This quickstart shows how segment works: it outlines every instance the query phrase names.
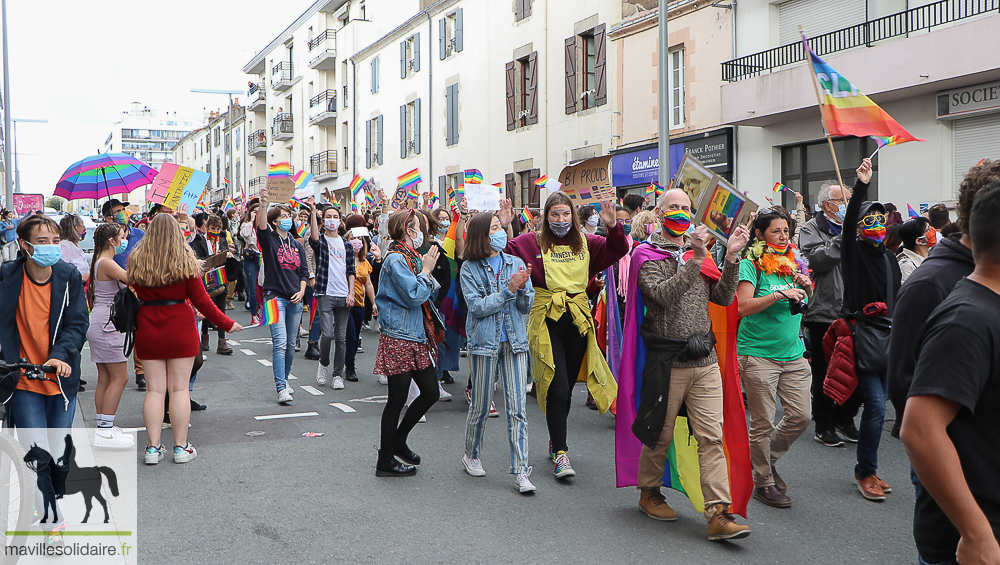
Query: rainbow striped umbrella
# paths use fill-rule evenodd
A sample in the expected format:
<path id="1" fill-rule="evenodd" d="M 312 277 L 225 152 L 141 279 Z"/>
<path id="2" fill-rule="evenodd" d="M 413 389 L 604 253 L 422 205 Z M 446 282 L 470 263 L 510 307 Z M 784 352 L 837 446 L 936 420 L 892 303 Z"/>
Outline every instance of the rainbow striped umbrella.
<path id="1" fill-rule="evenodd" d="M 75 163 L 66 170 L 57 183 L 54 195 L 70 200 L 79 199 L 94 199 L 108 197 L 118 194 L 126 194 L 139 187 L 152 183 L 158 171 L 129 155 L 122 153 L 108 153 L 91 156 Z"/>

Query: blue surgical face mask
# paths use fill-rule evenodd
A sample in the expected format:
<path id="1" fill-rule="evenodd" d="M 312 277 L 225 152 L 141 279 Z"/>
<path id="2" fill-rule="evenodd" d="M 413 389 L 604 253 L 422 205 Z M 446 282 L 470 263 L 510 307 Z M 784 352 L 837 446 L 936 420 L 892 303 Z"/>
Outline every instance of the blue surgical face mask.
<path id="1" fill-rule="evenodd" d="M 451 223 L 450 220 L 445 220 L 440 222 L 439 223 L 439 230 L 442 234 L 447 232 L 449 228 Z"/>
<path id="2" fill-rule="evenodd" d="M 120 243 L 115 249 L 115 253 L 116 255 L 124 253 L 127 249 L 128 243 L 126 239 L 122 238 L 121 242 Z"/>
<path id="3" fill-rule="evenodd" d="M 500 229 L 500 231 L 490 234 L 490 244 L 491 248 L 499 252 L 503 251 L 506 248 L 508 239 L 506 231 Z"/>
<path id="4" fill-rule="evenodd" d="M 34 251 L 30 258 L 41 267 L 49 267 L 58 262 L 61 258 L 61 248 L 59 244 L 38 244 L 32 246 Z"/>
<path id="5" fill-rule="evenodd" d="M 286 218 L 278 220 L 278 226 L 281 230 L 286 231 L 290 231 L 293 226 L 293 222 L 291 218 Z"/>
<path id="6" fill-rule="evenodd" d="M 835 216 L 837 220 L 842 224 L 844 220 L 846 215 L 846 204 L 839 204 L 837 212 L 835 212 Z"/>

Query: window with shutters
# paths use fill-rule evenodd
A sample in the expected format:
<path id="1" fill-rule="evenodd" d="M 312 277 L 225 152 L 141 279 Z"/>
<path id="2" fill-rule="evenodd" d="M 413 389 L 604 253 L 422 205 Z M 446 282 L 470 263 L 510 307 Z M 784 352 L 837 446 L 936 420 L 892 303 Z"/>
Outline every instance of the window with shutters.
<path id="1" fill-rule="evenodd" d="M 515 21 L 520 21 L 530 16 L 532 9 L 532 0 L 514 0 L 514 5 Z"/>
<path id="2" fill-rule="evenodd" d="M 606 32 L 605 23 L 565 40 L 565 113 L 570 114 L 582 110 L 594 108 L 607 103 Z"/>
<path id="3" fill-rule="evenodd" d="M 401 158 L 406 158 L 420 153 L 420 145 L 419 141 L 420 133 L 420 121 L 419 117 L 420 107 L 420 101 L 418 99 L 400 107 L 401 129 L 401 150 L 400 154 Z"/>
<path id="4" fill-rule="evenodd" d="M 377 56 L 372 59 L 370 63 L 371 73 L 371 91 L 373 94 L 379 92 L 379 56 Z"/>
<path id="5" fill-rule="evenodd" d="M 420 70 L 420 49 L 419 32 L 400 42 L 400 63 L 401 67 L 400 76 L 404 79 L 414 74 Z"/>
<path id="6" fill-rule="evenodd" d="M 451 146 L 457 144 L 459 140 L 459 116 L 458 93 L 459 87 L 457 83 L 446 87 L 446 145 Z"/>
<path id="7" fill-rule="evenodd" d="M 684 47 L 671 50 L 668 55 L 669 63 L 669 82 L 668 86 L 669 90 L 669 124 L 670 128 L 679 128 L 685 126 L 685 56 Z"/>
<path id="8" fill-rule="evenodd" d="M 383 149 L 383 116 L 381 115 L 366 121 L 365 129 L 366 147 L 366 167 L 370 169 L 382 164 L 384 160 Z"/>
<path id="9" fill-rule="evenodd" d="M 459 8 L 439 20 L 439 59 L 443 60 L 463 50 L 464 46 L 463 29 L 463 9 Z"/>
<path id="10" fill-rule="evenodd" d="M 507 129 L 510 130 L 538 123 L 538 82 L 537 51 L 533 51 L 527 56 L 508 63 L 506 69 Z"/>
<path id="11" fill-rule="evenodd" d="M 221 161 L 220 157 L 216 157 L 215 176 L 215 187 L 220 187 L 220 181 Z"/>

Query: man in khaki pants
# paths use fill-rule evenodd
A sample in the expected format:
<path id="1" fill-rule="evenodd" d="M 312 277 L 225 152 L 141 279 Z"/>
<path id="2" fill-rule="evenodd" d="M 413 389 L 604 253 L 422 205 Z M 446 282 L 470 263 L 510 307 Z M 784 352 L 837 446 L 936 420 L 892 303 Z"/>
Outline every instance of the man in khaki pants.
<path id="1" fill-rule="evenodd" d="M 663 216 L 663 228 L 649 237 L 648 242 L 671 256 L 642 263 L 638 276 L 638 286 L 647 309 L 644 330 L 667 340 L 686 340 L 711 334 L 712 327 L 708 309 L 708 301 L 725 306 L 731 304 L 735 296 L 739 271 L 739 253 L 749 238 L 745 226 L 738 226 L 728 241 L 724 266 L 718 279 L 711 278 L 703 273 L 702 265 L 707 255 L 706 243 L 712 238 L 704 225 L 687 235 L 690 224 L 690 199 L 683 191 L 674 189 L 663 193 L 655 211 Z M 715 349 L 711 346 L 707 355 L 693 360 L 683 353 L 675 359 L 670 373 L 665 420 L 654 449 L 644 443 L 639 459 L 637 485 L 641 492 L 639 508 L 651 518 L 664 521 L 677 520 L 677 515 L 666 503 L 660 491 L 668 450 L 673 438 L 674 424 L 682 404 L 686 405 L 689 425 L 698 443 L 701 483 L 710 540 L 739 539 L 750 535 L 750 527 L 736 523 L 729 511 L 731 502 L 727 465 L 723 444 L 723 409 L 722 378 Z M 685 259 L 688 250 L 694 253 Z"/>

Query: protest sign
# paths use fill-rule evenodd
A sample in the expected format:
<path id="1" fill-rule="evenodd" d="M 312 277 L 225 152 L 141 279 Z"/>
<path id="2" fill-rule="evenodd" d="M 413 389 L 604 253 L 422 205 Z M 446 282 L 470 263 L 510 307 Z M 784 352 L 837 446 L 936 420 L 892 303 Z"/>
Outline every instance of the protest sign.
<path id="1" fill-rule="evenodd" d="M 701 163 L 701 161 L 689 154 L 685 154 L 680 164 L 675 178 L 673 182 L 673 188 L 678 188 L 687 193 L 690 198 L 693 205 L 699 203 L 702 197 L 702 193 L 710 186 L 714 186 L 713 179 L 716 175 Z"/>
<path id="2" fill-rule="evenodd" d="M 549 180 L 546 184 L 546 188 L 552 190 L 556 188 L 569 196 L 574 206 L 598 203 L 609 200 L 616 200 L 616 191 L 610 184 L 610 173 L 609 168 L 611 156 L 589 159 L 576 165 L 566 167 L 561 171 L 558 181 Z"/>
<path id="3" fill-rule="evenodd" d="M 723 242 L 727 242 L 737 225 L 747 222 L 751 213 L 757 210 L 758 206 L 722 177 L 716 176 L 707 189 L 701 191 L 701 198 L 695 216 L 696 222 L 703 224 L 708 228 L 711 234 Z"/>
<path id="4" fill-rule="evenodd" d="M 272 176 L 268 175 L 266 186 L 270 202 L 279 203 L 288 202 L 292 197 L 296 189 L 295 183 L 289 175 L 280 175 Z"/>
<path id="5" fill-rule="evenodd" d="M 42 211 L 44 207 L 44 196 L 41 194 L 32 194 L 14 193 L 13 198 L 14 212 L 18 218 L 29 212 Z"/>
<path id="6" fill-rule="evenodd" d="M 160 203 L 169 208 L 176 210 L 180 204 L 187 204 L 189 209 L 194 209 L 207 189 L 206 185 L 210 178 L 210 173 L 186 167 L 182 167 L 172 163 L 163 163 L 159 171 L 146 195 L 147 202 Z"/>
<path id="7" fill-rule="evenodd" d="M 499 203 L 502 198 L 500 188 L 492 185 L 484 184 L 465 184 L 465 197 L 467 209 L 482 211 L 492 211 L 499 210 Z"/>

